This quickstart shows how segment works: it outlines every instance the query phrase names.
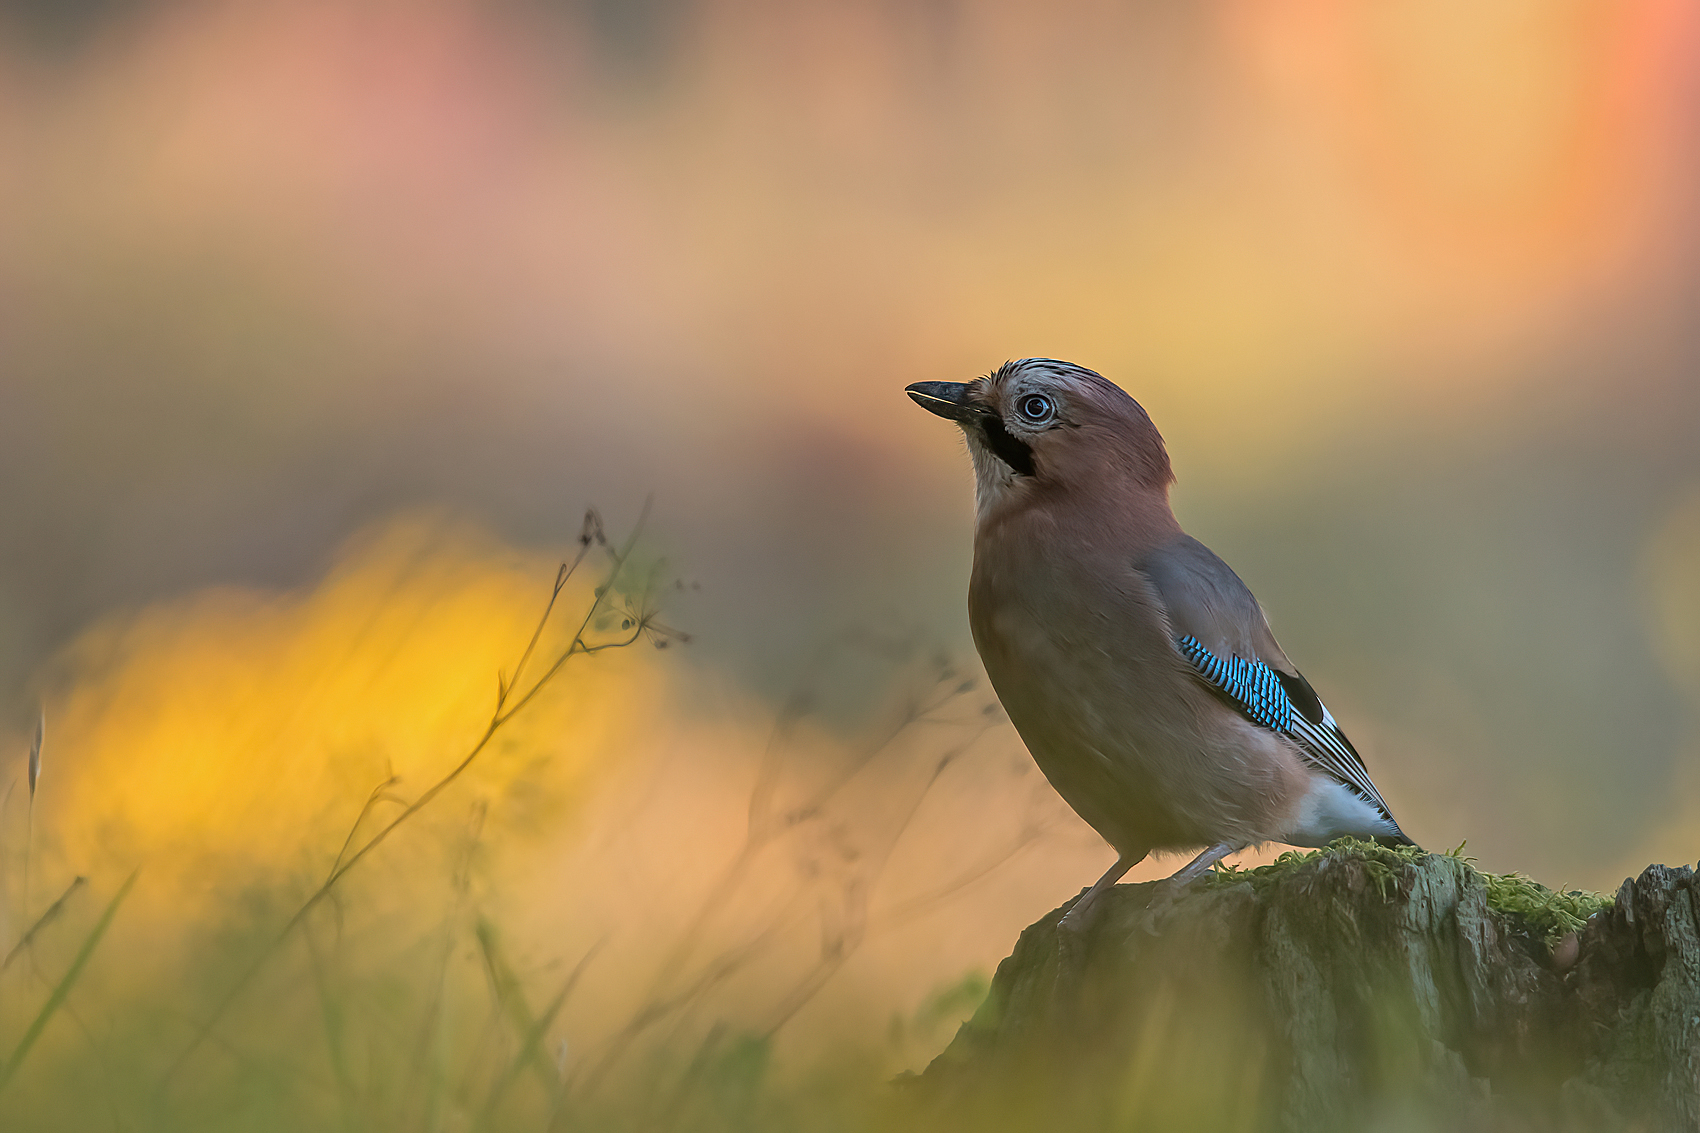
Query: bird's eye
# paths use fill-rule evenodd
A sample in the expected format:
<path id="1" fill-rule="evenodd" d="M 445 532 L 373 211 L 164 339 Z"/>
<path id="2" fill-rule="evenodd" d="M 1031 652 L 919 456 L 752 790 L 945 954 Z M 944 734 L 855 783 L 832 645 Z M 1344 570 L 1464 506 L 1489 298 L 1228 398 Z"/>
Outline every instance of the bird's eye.
<path id="1" fill-rule="evenodd" d="M 1054 407 L 1049 398 L 1041 395 L 1030 395 L 1020 400 L 1018 407 L 1018 411 L 1023 418 L 1032 423 L 1042 423 L 1050 419 L 1054 414 Z"/>

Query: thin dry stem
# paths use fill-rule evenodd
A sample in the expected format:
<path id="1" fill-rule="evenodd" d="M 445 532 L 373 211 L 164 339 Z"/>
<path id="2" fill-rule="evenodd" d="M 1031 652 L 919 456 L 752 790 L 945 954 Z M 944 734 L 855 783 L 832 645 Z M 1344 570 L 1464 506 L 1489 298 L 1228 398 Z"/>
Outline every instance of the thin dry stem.
<path id="1" fill-rule="evenodd" d="M 341 879 L 464 774 L 482 754 L 496 734 L 541 692 L 572 657 L 627 647 L 645 636 L 663 631 L 647 612 L 638 618 L 627 638 L 589 644 L 584 636 L 629 563 L 633 550 L 646 522 L 650 505 L 648 501 L 625 545 L 612 554 L 610 572 L 605 582 L 599 587 L 566 648 L 524 694 L 509 703 L 524 661 L 528 659 L 552 614 L 561 591 L 594 546 L 604 546 L 599 519 L 588 513 L 579 552 L 559 569 L 544 612 L 515 672 L 516 680 L 500 682 L 501 691 L 491 718 L 479 738 L 455 765 L 351 854 L 345 848 L 323 882 L 304 899 L 273 940 L 244 972 L 198 1028 L 191 1041 L 162 1077 L 158 1089 L 165 1090 L 220 1020 L 281 945 L 332 892 Z"/>
<path id="2" fill-rule="evenodd" d="M 808 712 L 812 699 L 803 681 L 781 710 L 753 787 L 745 839 L 731 862 L 699 906 L 663 962 L 646 1001 L 612 1038 L 583 1080 L 583 1089 L 593 1090 L 624 1057 L 643 1032 L 672 1015 L 686 1013 L 710 991 L 748 965 L 772 939 L 807 916 L 780 917 L 749 940 L 721 951 L 688 986 L 669 996 L 661 991 L 671 973 L 678 971 L 695 948 L 710 917 L 737 891 L 758 853 L 783 834 L 820 815 L 835 796 L 914 725 L 930 720 L 931 714 L 971 690 L 972 684 L 951 682 L 942 695 L 927 696 L 909 704 L 892 727 L 872 741 L 842 771 L 777 823 L 771 817 L 771 803 L 786 759 L 781 737 Z M 783 999 L 768 1034 L 778 1029 L 813 998 L 859 946 L 866 933 L 864 914 L 836 947 L 825 948 L 823 957 Z M 901 823 L 886 842 L 884 853 L 853 904 L 865 914 L 866 896 L 878 881 L 893 850 L 941 774 L 994 725 L 985 718 L 971 735 L 941 756 Z M 833 643 L 810 663 L 811 678 L 818 675 L 825 653 L 842 643 Z M 799 888 L 788 908 L 807 891 Z"/>

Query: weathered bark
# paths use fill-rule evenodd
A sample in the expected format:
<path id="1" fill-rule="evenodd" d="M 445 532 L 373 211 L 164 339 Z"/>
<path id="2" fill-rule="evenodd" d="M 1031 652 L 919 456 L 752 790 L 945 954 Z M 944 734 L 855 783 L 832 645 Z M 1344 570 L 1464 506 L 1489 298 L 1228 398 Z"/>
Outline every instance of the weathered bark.
<path id="1" fill-rule="evenodd" d="M 1457 858 L 1354 845 L 1250 875 L 1214 877 L 1185 895 L 1150 933 L 1140 926 L 1151 886 L 1122 886 L 1107 894 L 1087 935 L 1086 959 L 1077 971 L 1059 972 L 1055 924 L 1066 906 L 1027 929 L 997 972 L 989 999 L 948 1048 L 906 1092 L 925 1128 L 1227 1130 L 1647 1130 L 1700 1131 L 1700 903 L 1692 870 L 1654 866 L 1624 884 L 1614 903 L 1553 949 L 1550 916 L 1511 911 L 1504 879 L 1490 879 Z"/>

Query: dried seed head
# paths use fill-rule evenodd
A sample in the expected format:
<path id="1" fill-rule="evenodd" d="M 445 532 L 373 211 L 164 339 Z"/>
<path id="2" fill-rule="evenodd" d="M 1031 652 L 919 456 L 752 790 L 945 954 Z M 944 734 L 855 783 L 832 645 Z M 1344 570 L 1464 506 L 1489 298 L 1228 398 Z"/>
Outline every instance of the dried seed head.
<path id="1" fill-rule="evenodd" d="M 586 511 L 580 537 L 581 545 L 588 546 L 594 543 L 600 546 L 606 546 L 607 541 L 601 517 L 595 508 L 590 508 Z"/>
<path id="2" fill-rule="evenodd" d="M 38 722 L 28 760 L 27 778 L 31 802 L 35 796 L 38 781 L 40 776 L 41 758 L 45 729 L 45 711 L 43 707 L 38 717 Z"/>

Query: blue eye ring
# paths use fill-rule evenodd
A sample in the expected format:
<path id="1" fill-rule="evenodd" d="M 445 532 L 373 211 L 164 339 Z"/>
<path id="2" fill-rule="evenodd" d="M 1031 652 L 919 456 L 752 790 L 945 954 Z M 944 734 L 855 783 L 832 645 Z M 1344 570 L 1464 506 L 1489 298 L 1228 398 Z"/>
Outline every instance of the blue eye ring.
<path id="1" fill-rule="evenodd" d="M 1021 398 L 1017 404 L 1017 411 L 1025 421 L 1035 424 L 1041 424 L 1051 419 L 1055 414 L 1054 404 L 1048 397 L 1038 394 L 1031 394 Z"/>

